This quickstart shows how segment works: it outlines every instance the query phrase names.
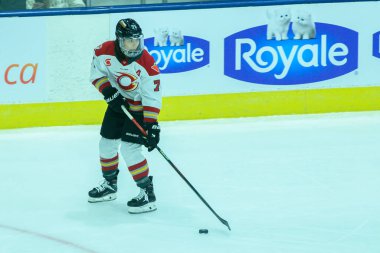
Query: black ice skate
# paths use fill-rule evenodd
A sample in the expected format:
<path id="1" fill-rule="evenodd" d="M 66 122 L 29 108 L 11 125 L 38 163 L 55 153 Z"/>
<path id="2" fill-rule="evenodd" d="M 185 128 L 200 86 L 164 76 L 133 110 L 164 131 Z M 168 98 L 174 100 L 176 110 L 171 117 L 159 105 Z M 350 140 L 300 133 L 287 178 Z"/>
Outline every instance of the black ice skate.
<path id="1" fill-rule="evenodd" d="M 140 193 L 135 197 L 127 203 L 128 207 L 128 212 L 134 214 L 149 212 L 154 211 L 157 209 L 155 204 L 156 198 L 154 192 L 153 184 L 152 181 L 153 177 L 149 175 L 149 179 L 147 183 L 145 183 L 146 187 L 140 187 Z"/>
<path id="2" fill-rule="evenodd" d="M 104 180 L 100 185 L 100 186 L 94 188 L 90 191 L 89 192 L 89 197 L 88 202 L 93 203 L 98 202 L 109 201 L 113 200 L 117 198 L 116 191 L 117 193 L 117 186 L 116 182 L 114 183 Z"/>

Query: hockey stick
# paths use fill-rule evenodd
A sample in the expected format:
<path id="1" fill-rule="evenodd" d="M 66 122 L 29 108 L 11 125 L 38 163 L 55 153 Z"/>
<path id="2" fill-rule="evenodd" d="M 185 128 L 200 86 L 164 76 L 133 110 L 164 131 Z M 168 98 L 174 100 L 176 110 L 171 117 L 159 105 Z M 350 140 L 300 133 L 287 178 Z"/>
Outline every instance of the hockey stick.
<path id="1" fill-rule="evenodd" d="M 219 220 L 222 224 L 223 223 L 230 231 L 231 229 L 228 222 L 219 216 L 207 202 L 193 186 L 181 172 L 174 164 L 166 155 L 162 150 L 162 149 L 157 146 L 156 147 L 156 148 L 159 152 L 173 168 L 187 184 L 196 194 L 209 209 Z M 144 136 L 148 136 L 146 132 L 125 107 L 126 106 L 122 106 L 122 109 L 127 116 L 135 125 L 140 131 Z"/>

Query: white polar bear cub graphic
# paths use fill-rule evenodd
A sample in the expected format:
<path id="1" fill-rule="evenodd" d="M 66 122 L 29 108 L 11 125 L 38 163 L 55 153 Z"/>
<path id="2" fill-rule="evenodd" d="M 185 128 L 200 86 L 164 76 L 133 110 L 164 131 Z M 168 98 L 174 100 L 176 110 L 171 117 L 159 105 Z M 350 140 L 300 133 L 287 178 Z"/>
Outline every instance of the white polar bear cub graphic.
<path id="1" fill-rule="evenodd" d="M 155 35 L 154 40 L 154 46 L 161 46 L 159 47 L 167 46 L 167 44 L 169 32 L 167 27 L 162 27 L 154 30 Z"/>
<path id="2" fill-rule="evenodd" d="M 170 46 L 183 46 L 184 44 L 184 38 L 181 31 L 178 29 L 173 29 L 169 37 L 170 42 Z"/>
<path id="3" fill-rule="evenodd" d="M 287 9 L 277 9 L 272 12 L 268 11 L 267 12 L 268 23 L 267 28 L 267 40 L 271 40 L 274 36 L 277 41 L 283 40 L 287 40 L 288 38 L 288 32 L 290 24 L 291 18 L 291 14 L 289 10 Z"/>
<path id="4" fill-rule="evenodd" d="M 311 14 L 308 13 L 303 11 L 297 11 L 297 12 L 293 21 L 292 26 L 292 30 L 294 34 L 294 38 L 295 40 L 302 39 L 311 39 L 315 38 L 316 34 L 315 24 L 312 20 Z"/>

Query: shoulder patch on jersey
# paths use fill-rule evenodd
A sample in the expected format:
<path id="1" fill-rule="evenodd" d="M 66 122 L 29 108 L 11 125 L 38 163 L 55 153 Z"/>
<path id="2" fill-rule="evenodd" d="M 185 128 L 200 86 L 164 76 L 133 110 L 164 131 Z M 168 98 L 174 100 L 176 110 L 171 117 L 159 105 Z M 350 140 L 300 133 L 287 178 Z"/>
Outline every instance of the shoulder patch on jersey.
<path id="1" fill-rule="evenodd" d="M 158 67 L 155 62 L 154 64 L 151 68 L 157 72 L 157 73 L 161 73 L 160 72 Z"/>
<path id="2" fill-rule="evenodd" d="M 115 55 L 115 51 L 114 49 L 115 45 L 114 41 L 107 41 L 102 44 L 95 49 L 95 54 L 96 56 L 105 55 Z"/>
<path id="3" fill-rule="evenodd" d="M 148 73 L 151 77 L 152 76 L 160 74 L 159 69 L 155 63 L 155 61 L 153 57 L 145 50 L 144 50 L 142 55 L 136 62 L 142 66 Z"/>

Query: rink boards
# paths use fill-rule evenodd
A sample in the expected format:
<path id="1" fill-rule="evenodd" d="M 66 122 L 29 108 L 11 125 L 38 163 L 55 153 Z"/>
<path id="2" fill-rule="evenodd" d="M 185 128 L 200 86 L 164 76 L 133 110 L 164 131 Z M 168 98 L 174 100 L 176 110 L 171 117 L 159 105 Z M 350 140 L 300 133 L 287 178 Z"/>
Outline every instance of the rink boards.
<path id="1" fill-rule="evenodd" d="M 273 115 L 380 110 L 380 77 L 375 70 L 380 69 L 380 37 L 378 12 L 380 5 L 379 1 L 304 4 L 300 1 L 293 1 L 299 3 L 274 6 L 252 1 L 250 5 L 225 7 L 210 4 L 205 9 L 196 4 L 176 9 L 140 6 L 135 7 L 103 8 L 101 13 L 94 13 L 97 9 L 52 11 L 42 15 L 14 17 L 1 17 L 0 28 L 4 33 L 14 35 L 1 38 L 0 47 L 8 49 L 1 52 L 0 77 L 0 129 L 24 127 L 84 124 L 100 124 L 106 106 L 101 96 L 88 80 L 93 49 L 103 42 L 114 39 L 114 26 L 120 18 L 130 17 L 136 19 L 143 28 L 146 48 L 155 59 L 160 70 L 164 99 L 159 121 L 173 120 L 242 117 Z M 273 21 L 276 15 L 287 14 L 292 17 L 283 33 L 279 35 L 274 32 Z M 297 17 L 310 18 L 310 34 L 299 35 L 295 24 Z M 168 34 L 158 46 L 153 42 L 159 38 L 158 32 L 166 29 Z M 25 20 L 35 28 L 14 34 L 18 30 L 24 30 Z M 177 44 L 173 43 L 174 32 L 181 34 L 182 38 Z M 347 15 L 336 15 L 338 9 L 340 13 L 356 13 L 357 18 L 353 19 Z M 25 48 L 24 37 L 28 37 L 29 48 Z M 193 16 L 207 16 L 208 22 Z"/>

